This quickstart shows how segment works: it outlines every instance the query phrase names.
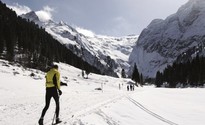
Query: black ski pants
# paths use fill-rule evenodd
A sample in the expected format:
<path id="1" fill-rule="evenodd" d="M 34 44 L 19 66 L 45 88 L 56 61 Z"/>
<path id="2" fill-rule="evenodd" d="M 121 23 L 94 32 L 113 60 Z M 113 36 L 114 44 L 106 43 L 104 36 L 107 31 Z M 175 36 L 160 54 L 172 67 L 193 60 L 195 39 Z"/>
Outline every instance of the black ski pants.
<path id="1" fill-rule="evenodd" d="M 56 105 L 56 109 L 55 114 L 56 112 L 56 118 L 59 118 L 59 112 L 60 108 L 58 91 L 57 91 L 56 87 L 52 87 L 50 88 L 46 88 L 46 90 L 45 103 L 46 103 L 41 115 L 41 118 L 44 118 L 45 114 L 49 107 L 51 98 L 53 97 L 55 101 Z"/>

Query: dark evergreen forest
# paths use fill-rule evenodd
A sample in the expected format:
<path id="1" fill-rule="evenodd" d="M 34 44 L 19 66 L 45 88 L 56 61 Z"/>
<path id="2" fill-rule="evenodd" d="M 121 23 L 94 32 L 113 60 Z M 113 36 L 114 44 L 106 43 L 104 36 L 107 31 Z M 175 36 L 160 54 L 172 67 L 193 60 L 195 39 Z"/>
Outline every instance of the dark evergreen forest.
<path id="1" fill-rule="evenodd" d="M 7 8 L 5 4 L 0 1 L 0 58 L 8 60 L 12 62 L 16 62 L 26 67 L 38 69 L 45 71 L 53 62 L 61 62 L 66 63 L 81 69 L 87 70 L 90 72 L 92 72 L 100 74 L 100 71 L 96 68 L 90 65 L 74 54 L 63 45 L 61 44 L 50 35 L 42 28 L 38 27 L 35 23 L 31 22 L 16 15 L 16 13 L 8 8 Z"/>
<path id="2" fill-rule="evenodd" d="M 176 84 L 181 84 L 182 87 L 190 86 L 191 87 L 198 87 L 203 86 L 203 85 L 205 82 L 205 57 L 200 57 L 197 55 L 192 61 L 188 61 L 185 63 L 179 63 L 175 62 L 172 66 L 169 66 L 162 72 L 157 71 L 155 83 L 157 87 L 162 87 L 160 86 L 164 83 L 168 83 L 168 87 L 173 88 L 174 88 L 178 85 Z"/>

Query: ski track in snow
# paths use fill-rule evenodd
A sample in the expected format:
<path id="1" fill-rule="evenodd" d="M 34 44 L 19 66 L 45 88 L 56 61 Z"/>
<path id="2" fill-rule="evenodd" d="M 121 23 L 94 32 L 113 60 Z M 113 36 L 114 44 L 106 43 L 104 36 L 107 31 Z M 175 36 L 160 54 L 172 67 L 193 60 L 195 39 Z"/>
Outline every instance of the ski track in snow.
<path id="1" fill-rule="evenodd" d="M 109 125 L 120 125 L 118 123 L 111 118 L 109 118 L 111 117 L 107 115 L 101 110 L 100 110 L 97 112 L 95 113 L 97 114 L 103 118 L 105 122 L 106 121 L 108 124 Z"/>
<path id="2" fill-rule="evenodd" d="M 128 96 L 127 97 L 128 101 L 129 100 L 139 108 L 146 112 L 147 113 L 160 120 L 170 125 L 179 125 L 175 123 L 167 119 L 166 119 L 163 117 L 159 115 L 158 114 L 151 111 L 145 107 L 140 103 Z"/>
<path id="3" fill-rule="evenodd" d="M 63 122 L 58 125 L 63 124 L 74 124 L 76 121 L 77 120 L 81 117 L 83 117 L 87 115 L 91 114 L 99 110 L 101 106 L 102 107 L 103 107 L 111 103 L 113 103 L 122 98 L 126 96 L 122 95 L 118 95 L 120 96 L 115 96 L 110 98 L 105 101 L 100 102 L 96 103 L 90 102 L 90 104 L 85 104 L 84 105 L 82 101 L 77 102 L 83 104 L 83 105 L 79 106 L 81 107 L 76 110 L 78 111 L 71 111 L 71 108 L 67 107 L 63 107 L 61 112 L 67 112 L 67 115 L 63 116 L 64 115 L 60 115 L 63 117 L 61 118 Z M 45 125 L 49 125 L 51 124 L 51 120 L 44 122 Z M 68 100 L 63 103 L 69 103 L 70 100 Z M 92 106 L 89 106 L 90 105 Z"/>
<path id="4" fill-rule="evenodd" d="M 128 96 L 132 93 L 127 94 L 127 93 L 119 97 L 112 99 L 109 101 L 101 104 L 101 105 L 94 108 L 92 107 L 91 109 L 80 114 L 79 114 L 73 118 L 65 119 L 63 119 L 63 121 L 65 120 L 64 124 L 68 124 L 69 123 L 71 125 L 84 125 L 80 119 L 80 117 L 83 117 L 91 114 L 94 113 L 98 115 L 104 119 L 108 125 L 119 125 L 119 123 L 115 121 L 111 118 L 105 113 L 99 108 L 101 108 L 105 106 L 110 104 L 111 103 L 115 103 L 121 99 L 124 98 L 126 98 L 135 105 L 136 105 L 138 109 L 139 108 L 145 112 L 149 114 L 153 117 L 156 118 L 161 121 L 167 124 L 172 125 L 178 125 L 178 124 L 163 117 L 154 112 L 151 111 L 144 106 L 142 104 Z M 132 94 L 134 94 L 133 92 Z"/>
<path id="5" fill-rule="evenodd" d="M 104 114 L 103 116 L 102 113 L 104 112 L 100 111 L 100 108 L 105 106 L 111 103 L 114 103 L 119 100 L 125 97 L 125 95 L 121 95 L 116 97 L 115 97 L 111 99 L 109 99 L 105 101 L 98 103 L 100 104 L 96 104 L 93 106 L 88 107 L 85 109 L 80 110 L 77 112 L 73 112 L 71 117 L 69 118 L 63 117 L 62 120 L 66 122 L 63 122 L 65 125 L 66 123 L 69 124 L 67 123 L 71 124 L 75 124 L 76 120 L 80 121 L 81 123 L 80 118 L 81 117 L 83 117 L 89 115 L 93 113 L 96 113 L 105 119 L 106 119 L 107 122 L 109 123 L 109 122 L 113 123 L 114 121 L 109 120 L 108 118 L 109 117 Z"/>

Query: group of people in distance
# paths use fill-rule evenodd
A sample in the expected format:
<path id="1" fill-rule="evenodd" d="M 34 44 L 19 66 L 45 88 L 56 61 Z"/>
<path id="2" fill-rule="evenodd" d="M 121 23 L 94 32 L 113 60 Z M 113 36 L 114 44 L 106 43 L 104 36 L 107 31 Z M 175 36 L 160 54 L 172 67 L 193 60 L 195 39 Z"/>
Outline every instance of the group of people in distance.
<path id="1" fill-rule="evenodd" d="M 129 84 L 131 85 L 127 85 L 127 91 L 134 91 L 134 86 L 135 88 L 134 84 Z"/>

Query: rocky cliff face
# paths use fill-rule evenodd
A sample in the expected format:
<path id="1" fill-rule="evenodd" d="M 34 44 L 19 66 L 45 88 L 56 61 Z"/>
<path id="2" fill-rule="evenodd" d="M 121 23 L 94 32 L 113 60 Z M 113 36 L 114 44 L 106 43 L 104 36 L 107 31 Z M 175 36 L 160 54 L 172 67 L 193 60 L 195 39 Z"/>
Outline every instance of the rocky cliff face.
<path id="1" fill-rule="evenodd" d="M 204 55 L 205 33 L 205 0 L 191 0 L 181 7 L 179 9 L 176 13 L 168 17 L 164 20 L 160 19 L 156 19 L 151 22 L 148 27 L 144 29 L 140 35 L 138 40 L 129 58 L 129 62 L 132 67 L 136 63 L 140 71 L 144 76 L 149 77 L 155 77 L 157 71 L 160 70 L 162 71 L 167 65 L 171 65 L 175 60 L 184 61 L 192 58 L 197 55 L 195 54 Z"/>

